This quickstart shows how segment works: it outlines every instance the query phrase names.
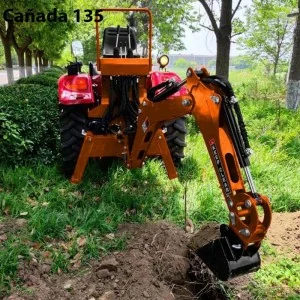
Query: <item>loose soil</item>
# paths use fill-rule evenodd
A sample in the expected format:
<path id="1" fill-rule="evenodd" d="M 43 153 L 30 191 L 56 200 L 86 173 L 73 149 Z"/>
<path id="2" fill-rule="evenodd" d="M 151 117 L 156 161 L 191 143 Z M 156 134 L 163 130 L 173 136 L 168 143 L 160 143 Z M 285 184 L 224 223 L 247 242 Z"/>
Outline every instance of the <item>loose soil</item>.
<path id="1" fill-rule="evenodd" d="M 218 282 L 201 262 L 188 259 L 188 244 L 192 235 L 174 225 L 164 221 L 155 223 L 139 224 L 123 224 L 116 233 L 116 237 L 126 234 L 129 238 L 126 250 L 114 253 L 97 261 L 93 261 L 87 266 L 79 268 L 76 272 L 65 274 L 51 274 L 47 259 L 39 261 L 32 261 L 21 264 L 18 275 L 23 284 L 21 291 L 15 291 L 4 300 L 39 299 L 43 300 L 54 299 L 74 299 L 105 300 L 120 299 L 124 300 L 135 299 L 167 300 L 176 299 L 227 299 L 226 294 L 227 286 L 236 290 L 236 299 L 251 299 L 245 288 L 251 278 L 249 274 L 233 280 L 225 285 Z M 269 242 L 280 251 L 288 251 L 294 255 L 300 254 L 300 212 L 290 213 L 273 214 L 273 221 L 268 236 Z M 191 280 L 187 273 L 192 264 L 198 264 L 197 273 L 198 283 Z M 210 233 L 208 240 L 217 236 L 217 226 L 213 223 L 209 225 Z"/>

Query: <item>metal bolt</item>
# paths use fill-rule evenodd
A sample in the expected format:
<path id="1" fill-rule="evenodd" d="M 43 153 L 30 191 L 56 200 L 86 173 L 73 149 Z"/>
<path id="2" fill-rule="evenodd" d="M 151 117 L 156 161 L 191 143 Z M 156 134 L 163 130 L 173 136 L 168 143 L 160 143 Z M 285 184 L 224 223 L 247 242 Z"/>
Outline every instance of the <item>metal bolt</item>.
<path id="1" fill-rule="evenodd" d="M 88 137 L 88 142 L 91 142 L 92 140 L 92 138 L 90 137 Z"/>
<path id="2" fill-rule="evenodd" d="M 142 112 L 142 110 L 140 109 L 138 109 L 138 113 L 141 114 Z"/>
<path id="3" fill-rule="evenodd" d="M 233 201 L 232 200 L 228 200 L 228 205 L 229 207 L 233 207 Z"/>
<path id="4" fill-rule="evenodd" d="M 252 205 L 251 201 L 248 199 L 247 199 L 244 204 L 246 208 L 250 208 Z"/>
<path id="5" fill-rule="evenodd" d="M 130 164 L 126 164 L 126 165 L 129 169 L 130 165 Z"/>
<path id="6" fill-rule="evenodd" d="M 235 214 L 232 212 L 230 212 L 229 215 L 230 220 L 232 225 L 234 226 L 236 224 L 235 219 Z"/>
<path id="7" fill-rule="evenodd" d="M 237 103 L 238 101 L 233 95 L 230 99 L 230 103 L 233 104 Z"/>
<path id="8" fill-rule="evenodd" d="M 126 148 L 128 147 L 124 146 L 124 150 L 128 149 Z"/>
<path id="9" fill-rule="evenodd" d="M 192 73 L 191 70 L 188 69 L 186 73 L 187 78 L 188 77 L 191 77 Z"/>
<path id="10" fill-rule="evenodd" d="M 121 143 L 121 140 L 118 140 L 118 143 Z"/>
<path id="11" fill-rule="evenodd" d="M 145 101 L 143 101 L 142 106 L 145 106 L 143 107 L 147 106 L 147 102 Z"/>
<path id="12" fill-rule="evenodd" d="M 182 101 L 182 105 L 185 106 L 190 106 L 191 105 L 191 101 L 188 99 L 183 99 Z"/>
<path id="13" fill-rule="evenodd" d="M 158 139 L 162 139 L 161 135 L 160 137 L 159 135 Z"/>
<path id="14" fill-rule="evenodd" d="M 246 148 L 245 151 L 248 157 L 249 156 L 253 154 L 253 150 L 250 148 Z"/>
<path id="15" fill-rule="evenodd" d="M 244 228 L 239 231 L 240 233 L 241 234 L 247 237 L 251 236 L 250 235 L 250 231 L 246 228 Z"/>
<path id="16" fill-rule="evenodd" d="M 212 101 L 216 104 L 219 104 L 220 100 L 218 96 L 212 96 L 210 97 Z"/>

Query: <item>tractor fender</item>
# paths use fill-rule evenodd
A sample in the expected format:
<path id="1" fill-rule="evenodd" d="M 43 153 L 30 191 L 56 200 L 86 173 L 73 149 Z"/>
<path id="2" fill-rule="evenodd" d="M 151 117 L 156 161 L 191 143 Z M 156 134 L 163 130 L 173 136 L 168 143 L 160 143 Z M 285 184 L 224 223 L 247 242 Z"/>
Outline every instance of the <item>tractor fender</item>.
<path id="1" fill-rule="evenodd" d="M 155 86 L 161 83 L 171 79 L 175 80 L 175 81 L 180 83 L 182 80 L 179 75 L 174 72 L 168 72 L 154 71 L 150 73 L 150 76 L 148 84 L 148 88 L 154 87 Z M 171 99 L 178 96 L 183 96 L 188 94 L 188 91 L 186 87 L 184 85 L 180 90 L 168 98 L 169 99 Z"/>
<path id="2" fill-rule="evenodd" d="M 66 105 L 89 104 L 94 103 L 94 96 L 92 86 L 92 80 L 90 76 L 86 74 L 80 74 L 76 75 L 62 75 L 58 81 L 58 92 L 59 104 Z"/>

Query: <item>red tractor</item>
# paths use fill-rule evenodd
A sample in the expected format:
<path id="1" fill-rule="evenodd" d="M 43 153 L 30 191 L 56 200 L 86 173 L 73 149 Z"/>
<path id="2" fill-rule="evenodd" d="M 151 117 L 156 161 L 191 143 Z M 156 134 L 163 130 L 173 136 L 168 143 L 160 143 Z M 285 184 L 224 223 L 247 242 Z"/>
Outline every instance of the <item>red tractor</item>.
<path id="1" fill-rule="evenodd" d="M 249 167 L 250 148 L 244 122 L 239 105 L 229 81 L 217 76 L 210 76 L 205 67 L 198 71 L 188 68 L 186 80 L 181 80 L 176 73 L 163 71 L 152 72 L 152 17 L 149 9 L 137 9 L 111 8 L 102 10 L 103 14 L 122 13 L 128 18 L 119 18 L 121 23 L 129 19 L 129 25 L 122 26 L 118 25 L 104 28 L 100 39 L 100 22 L 96 22 L 97 72 L 90 63 L 89 74 L 81 74 L 81 63 L 76 62 L 68 66 L 68 74 L 59 78 L 59 92 L 61 135 L 61 144 L 63 159 L 63 167 L 66 174 L 71 176 L 71 182 L 76 183 L 81 181 L 89 158 L 117 157 L 122 160 L 127 168 L 141 168 L 148 157 L 159 156 L 163 161 L 170 179 L 177 178 L 176 166 L 183 157 L 186 130 L 185 123 L 185 115 L 193 115 L 204 139 L 229 211 L 229 225 L 220 225 L 221 237 L 198 249 L 197 253 L 218 278 L 223 280 L 258 269 L 260 265 L 258 250 L 271 222 L 271 212 L 269 199 L 256 191 Z M 141 33 L 135 28 L 131 13 L 138 15 L 143 22 Z M 168 62 L 168 56 L 161 56 L 159 60 L 162 69 Z M 260 220 L 257 209 L 258 205 L 262 208 L 264 215 Z M 250 190 L 246 191 L 242 169 Z M 139 47 L 138 36 L 142 43 Z"/>

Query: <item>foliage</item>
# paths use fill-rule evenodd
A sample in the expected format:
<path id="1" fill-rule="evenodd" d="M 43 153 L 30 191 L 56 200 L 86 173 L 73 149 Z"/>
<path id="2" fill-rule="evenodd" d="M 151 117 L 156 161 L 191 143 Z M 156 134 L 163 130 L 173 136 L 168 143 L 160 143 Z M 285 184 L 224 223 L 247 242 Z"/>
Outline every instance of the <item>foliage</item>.
<path id="1" fill-rule="evenodd" d="M 50 75 L 50 76 L 46 74 L 38 74 L 28 77 L 24 78 L 20 78 L 20 79 L 16 81 L 16 84 L 36 84 L 40 85 L 54 87 L 54 89 L 57 85 L 57 78 Z"/>
<path id="2" fill-rule="evenodd" d="M 190 65 L 189 61 L 187 61 L 187 60 L 183 58 L 180 58 L 176 60 L 175 65 L 176 68 L 180 68 L 187 69 Z"/>
<path id="3" fill-rule="evenodd" d="M 258 299 L 297 299 L 297 295 L 299 296 L 300 288 L 300 280 L 299 276 L 300 268 L 300 257 L 296 257 L 292 259 L 284 257 L 282 257 L 276 261 L 265 266 L 254 275 L 254 280 L 250 286 L 250 290 L 254 296 Z"/>
<path id="4" fill-rule="evenodd" d="M 274 76 L 278 71 L 278 67 L 288 60 L 291 46 L 293 22 L 286 16 L 296 5 L 296 0 L 288 0 L 262 1 L 254 0 L 252 7 L 247 10 L 246 15 L 247 20 L 245 26 L 247 29 L 245 32 L 243 37 L 238 40 L 238 42 L 248 53 L 254 60 L 258 59 L 265 64 L 267 70 L 271 71 Z"/>
<path id="5" fill-rule="evenodd" d="M 1 144 L 0 151 L 1 161 L 16 165 L 32 162 L 50 163 L 57 159 L 58 123 L 57 94 L 57 79 L 61 72 L 57 69 L 41 74 L 19 80 L 18 84 L 0 88 L 0 128 Z"/>
<path id="6" fill-rule="evenodd" d="M 253 67 L 253 63 L 250 57 L 246 56 L 237 56 L 235 57 L 231 57 L 230 60 L 230 65 L 235 67 L 235 69 L 239 70 L 246 69 L 252 67 Z"/>

